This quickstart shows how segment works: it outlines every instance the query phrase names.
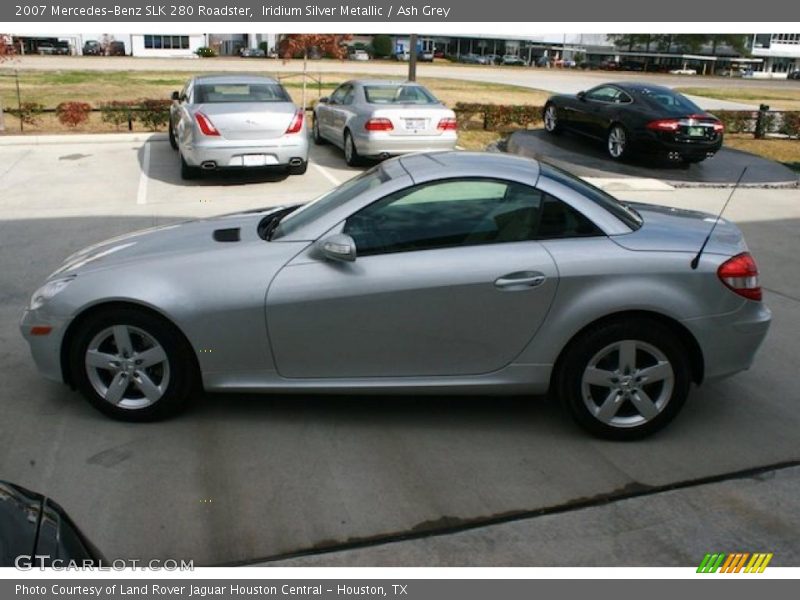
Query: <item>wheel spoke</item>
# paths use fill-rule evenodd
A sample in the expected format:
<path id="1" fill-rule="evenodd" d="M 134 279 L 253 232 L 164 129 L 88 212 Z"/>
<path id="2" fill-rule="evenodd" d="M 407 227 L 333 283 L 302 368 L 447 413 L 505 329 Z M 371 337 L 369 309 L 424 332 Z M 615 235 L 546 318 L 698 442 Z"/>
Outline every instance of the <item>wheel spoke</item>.
<path id="1" fill-rule="evenodd" d="M 128 328 L 123 325 L 118 325 L 113 327 L 113 334 L 118 353 L 124 356 L 129 356 L 133 353 L 133 349 Z"/>
<path id="2" fill-rule="evenodd" d="M 124 373 L 120 372 L 115 375 L 109 385 L 105 396 L 105 400 L 116 405 L 122 400 L 127 389 L 129 381 Z"/>
<path id="3" fill-rule="evenodd" d="M 624 340 L 620 342 L 619 351 L 619 369 L 622 374 L 629 374 L 635 370 L 636 356 L 636 343 L 632 340 Z"/>
<path id="4" fill-rule="evenodd" d="M 638 372 L 638 376 L 642 378 L 642 384 L 649 384 L 671 378 L 673 376 L 673 372 L 670 363 L 666 361 L 662 361 L 653 366 L 644 368 Z"/>
<path id="5" fill-rule="evenodd" d="M 608 395 L 599 408 L 598 412 L 596 413 L 596 417 L 603 422 L 609 422 L 615 417 L 621 406 L 623 398 L 617 389 L 613 389 Z"/>
<path id="6" fill-rule="evenodd" d="M 612 380 L 617 376 L 612 372 L 594 367 L 590 367 L 585 370 L 584 377 L 585 384 L 600 386 L 608 388 L 613 387 L 616 385 Z"/>
<path id="7" fill-rule="evenodd" d="M 631 395 L 631 400 L 638 411 L 648 421 L 656 417 L 659 413 L 659 411 L 655 404 L 646 392 L 640 389 Z"/>
<path id="8" fill-rule="evenodd" d="M 86 354 L 86 364 L 91 367 L 108 370 L 115 370 L 119 368 L 119 357 L 115 355 L 101 352 L 97 350 L 88 350 Z"/>
<path id="9" fill-rule="evenodd" d="M 136 355 L 136 360 L 142 362 L 137 362 L 137 365 L 142 368 L 145 368 L 159 364 L 165 361 L 167 358 L 166 354 L 161 346 L 157 345 L 142 352 Z"/>
<path id="10" fill-rule="evenodd" d="M 134 385 L 152 402 L 159 400 L 162 394 L 161 390 L 159 388 L 145 372 L 138 370 L 133 379 Z"/>

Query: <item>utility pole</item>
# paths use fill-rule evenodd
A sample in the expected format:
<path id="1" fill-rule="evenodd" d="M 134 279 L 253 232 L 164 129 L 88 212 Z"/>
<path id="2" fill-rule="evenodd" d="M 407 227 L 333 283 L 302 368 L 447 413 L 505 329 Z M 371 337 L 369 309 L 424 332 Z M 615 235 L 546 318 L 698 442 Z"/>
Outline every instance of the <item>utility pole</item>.
<path id="1" fill-rule="evenodd" d="M 416 81 L 417 53 L 417 34 L 411 34 L 410 37 L 409 63 L 408 80 L 414 82 L 412 81 Z"/>

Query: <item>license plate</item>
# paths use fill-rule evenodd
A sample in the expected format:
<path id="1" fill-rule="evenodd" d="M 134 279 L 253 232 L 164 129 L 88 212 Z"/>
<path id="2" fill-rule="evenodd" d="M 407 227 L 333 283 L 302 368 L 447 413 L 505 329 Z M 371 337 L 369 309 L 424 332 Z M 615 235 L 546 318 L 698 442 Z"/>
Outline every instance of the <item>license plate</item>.
<path id="1" fill-rule="evenodd" d="M 405 119 L 405 128 L 408 130 L 421 130 L 426 128 L 426 119 Z"/>
<path id="2" fill-rule="evenodd" d="M 274 156 L 265 154 L 248 154 L 242 156 L 242 166 L 247 167 L 261 167 L 278 164 Z"/>
<path id="3" fill-rule="evenodd" d="M 690 137 L 705 137 L 705 133 L 706 129 L 705 127 L 691 126 L 687 128 L 687 135 Z"/>

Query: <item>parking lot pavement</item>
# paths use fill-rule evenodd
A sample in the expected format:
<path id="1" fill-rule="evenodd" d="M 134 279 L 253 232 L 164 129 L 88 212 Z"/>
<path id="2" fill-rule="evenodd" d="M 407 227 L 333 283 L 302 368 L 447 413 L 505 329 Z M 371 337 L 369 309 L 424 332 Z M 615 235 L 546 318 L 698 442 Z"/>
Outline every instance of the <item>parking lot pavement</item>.
<path id="1" fill-rule="evenodd" d="M 800 190 L 748 190 L 734 197 L 727 216 L 742 226 L 762 269 L 766 300 L 775 313 L 772 329 L 750 372 L 694 390 L 682 415 L 660 435 L 637 443 L 614 443 L 586 437 L 553 403 L 534 397 L 501 398 L 209 396 L 196 398 L 191 411 L 168 422 L 138 425 L 111 421 L 94 411 L 75 393 L 37 375 L 16 323 L 32 291 L 68 252 L 113 235 L 173 219 L 218 214 L 266 204 L 309 199 L 352 174 L 335 149 L 314 148 L 313 163 L 306 176 L 256 183 L 210 179 L 188 186 L 177 179 L 178 161 L 165 142 L 152 142 L 144 203 L 139 203 L 142 175 L 142 143 L 0 146 L 0 397 L 3 417 L 0 421 L 0 477 L 43 492 L 60 501 L 109 558 L 193 558 L 198 565 L 248 561 L 344 543 L 426 531 L 627 492 L 800 459 L 796 358 L 800 352 L 800 282 L 796 275 L 796 258 L 800 250 Z M 698 190 L 647 186 L 625 188 L 624 198 L 717 211 L 724 201 L 728 190 Z M 767 533 L 776 543 L 796 542 L 795 532 L 774 528 Z M 732 509 L 730 519 L 750 517 Z M 571 545 L 561 545 L 567 563 Z"/>

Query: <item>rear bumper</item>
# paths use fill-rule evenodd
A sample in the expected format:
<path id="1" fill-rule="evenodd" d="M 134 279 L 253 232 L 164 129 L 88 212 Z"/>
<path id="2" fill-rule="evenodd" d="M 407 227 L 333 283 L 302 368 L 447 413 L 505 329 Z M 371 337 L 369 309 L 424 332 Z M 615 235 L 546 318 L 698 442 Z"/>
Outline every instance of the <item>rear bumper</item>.
<path id="1" fill-rule="evenodd" d="M 355 148 L 361 156 L 372 157 L 370 156 L 397 155 L 418 152 L 441 151 L 454 150 L 457 140 L 457 132 L 449 131 L 436 136 L 394 136 L 381 132 L 375 132 L 371 134 L 361 134 L 354 137 Z"/>
<path id="2" fill-rule="evenodd" d="M 751 366 L 756 353 L 766 336 L 771 322 L 771 311 L 762 303 L 747 300 L 738 311 L 721 315 L 687 320 L 683 322 L 694 335 L 700 346 L 704 359 L 704 379 L 716 379 L 726 377 L 747 369 Z"/>
<path id="3" fill-rule="evenodd" d="M 635 138 L 636 150 L 650 154 L 670 155 L 671 154 L 689 158 L 702 158 L 713 156 L 721 148 L 723 140 L 721 135 L 715 140 L 705 140 L 677 141 L 666 136 L 648 131 L 641 131 Z"/>
<path id="4" fill-rule="evenodd" d="M 265 163 L 254 166 L 288 166 L 293 159 L 299 159 L 306 163 L 308 159 L 308 151 L 309 147 L 307 135 L 303 131 L 298 133 L 271 140 L 221 140 L 187 144 L 181 147 L 181 152 L 188 165 L 197 167 L 207 163 L 214 163 L 215 168 L 245 168 L 243 156 L 260 155 L 266 157 Z"/>

